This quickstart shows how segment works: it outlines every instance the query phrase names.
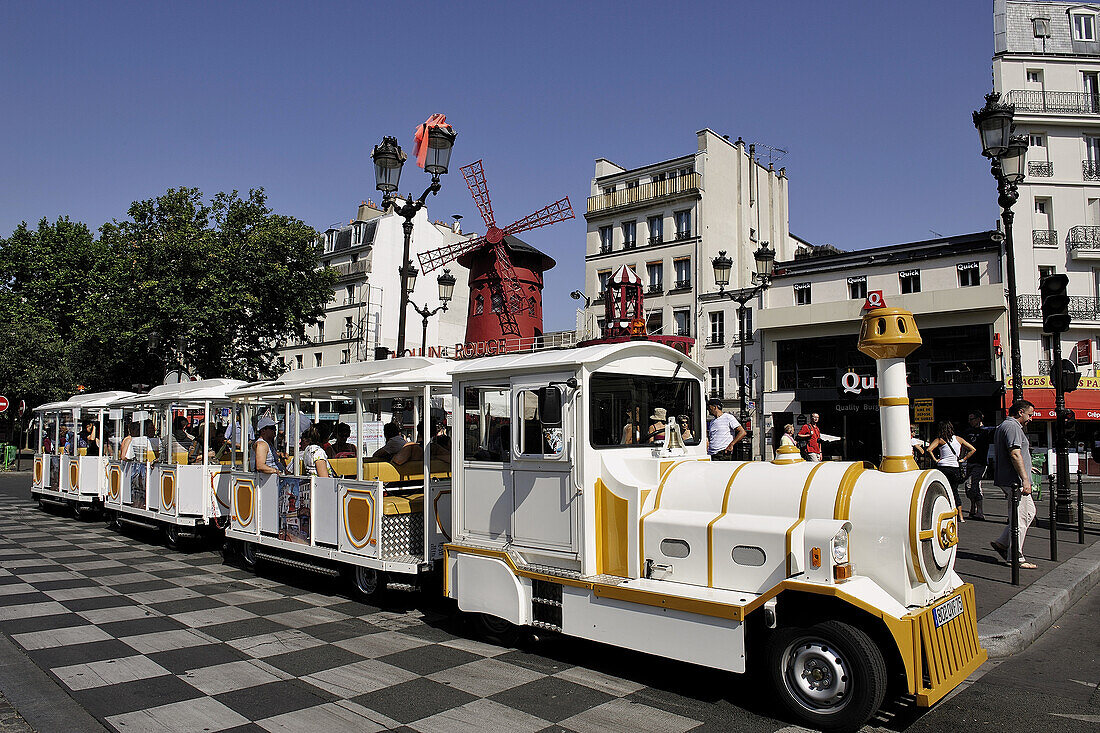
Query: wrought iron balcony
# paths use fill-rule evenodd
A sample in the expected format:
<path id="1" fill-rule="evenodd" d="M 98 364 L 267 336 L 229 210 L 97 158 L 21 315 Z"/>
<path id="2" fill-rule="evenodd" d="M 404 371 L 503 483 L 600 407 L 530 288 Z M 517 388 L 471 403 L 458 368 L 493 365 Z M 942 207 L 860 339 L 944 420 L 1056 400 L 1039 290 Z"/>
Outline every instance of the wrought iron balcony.
<path id="1" fill-rule="evenodd" d="M 624 250 L 631 250 L 636 248 L 637 244 L 635 240 L 632 240 L 624 242 Z"/>
<path id="2" fill-rule="evenodd" d="M 1077 92 L 1026 90 L 1011 90 L 1005 96 L 1005 102 L 1015 105 L 1016 112 L 1030 112 L 1056 114 L 1100 114 L 1100 95 L 1091 93 Z"/>
<path id="3" fill-rule="evenodd" d="M 720 389 L 711 389 L 709 392 L 709 398 L 714 399 L 724 399 L 724 390 Z"/>
<path id="4" fill-rule="evenodd" d="M 676 335 L 682 337 L 691 337 L 691 332 L 689 327 L 686 328 L 680 328 L 676 329 Z"/>
<path id="5" fill-rule="evenodd" d="M 1033 230 L 1033 246 L 1040 247 L 1057 247 L 1058 243 L 1056 230 Z"/>
<path id="6" fill-rule="evenodd" d="M 1067 234 L 1066 245 L 1071 252 L 1078 250 L 1100 250 L 1100 226 L 1081 226 L 1072 227 Z"/>
<path id="7" fill-rule="evenodd" d="M 648 243 L 651 245 L 657 245 L 662 243 L 663 239 L 662 235 L 653 235 L 648 238 Z"/>
<path id="8" fill-rule="evenodd" d="M 645 293 L 648 295 L 658 295 L 664 293 L 664 287 L 662 282 L 658 282 L 656 283 L 651 283 L 646 289 Z"/>
<path id="9" fill-rule="evenodd" d="M 1071 319 L 1100 321 L 1100 298 L 1084 296 L 1070 296 L 1068 308 Z M 1041 297 L 1037 294 L 1018 295 L 1018 312 L 1021 319 L 1033 319 L 1037 320 L 1042 318 L 1041 305 Z"/>
<path id="10" fill-rule="evenodd" d="M 1052 177 L 1054 169 L 1051 161 L 1029 161 L 1027 173 L 1031 177 Z"/>
<path id="11" fill-rule="evenodd" d="M 1083 160 L 1082 163 L 1083 179 L 1087 181 L 1095 181 L 1100 180 L 1100 161 Z"/>
<path id="12" fill-rule="evenodd" d="M 587 201 L 587 214 L 628 205 L 640 203 L 665 197 L 690 193 L 697 193 L 700 187 L 701 178 L 700 173 L 692 173 L 687 175 L 609 192 L 589 197 Z"/>
<path id="13" fill-rule="evenodd" d="M 670 292 L 676 291 L 687 290 L 691 290 L 691 282 L 690 278 L 685 280 L 676 280 L 671 288 Z"/>
<path id="14" fill-rule="evenodd" d="M 606 254 L 612 252 L 612 245 L 608 244 L 601 244 L 600 249 L 600 254 Z"/>
<path id="15" fill-rule="evenodd" d="M 675 237 L 677 241 L 684 240 L 692 238 L 692 234 L 690 230 L 686 230 L 682 231 L 677 231 Z"/>
<path id="16" fill-rule="evenodd" d="M 1052 360 L 1038 360 L 1038 373 L 1041 375 L 1050 375 L 1052 366 Z"/>
<path id="17" fill-rule="evenodd" d="M 724 338 L 720 338 L 716 339 L 711 336 L 704 344 L 705 348 L 719 348 L 724 346 Z"/>
<path id="18" fill-rule="evenodd" d="M 356 276 L 370 272 L 369 260 L 360 260 L 355 262 L 349 262 L 329 266 L 336 271 L 339 279 Z"/>

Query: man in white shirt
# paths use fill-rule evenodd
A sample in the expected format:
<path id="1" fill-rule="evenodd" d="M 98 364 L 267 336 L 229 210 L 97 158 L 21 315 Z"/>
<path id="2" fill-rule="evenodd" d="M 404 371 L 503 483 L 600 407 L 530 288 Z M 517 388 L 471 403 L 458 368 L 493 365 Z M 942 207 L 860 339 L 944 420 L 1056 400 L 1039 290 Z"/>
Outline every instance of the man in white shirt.
<path id="1" fill-rule="evenodd" d="M 708 442 L 708 452 L 713 460 L 733 460 L 732 449 L 746 434 L 745 430 L 733 415 L 723 411 L 721 400 L 715 398 L 708 401 L 707 406 L 708 413 L 713 417 L 707 424 Z"/>

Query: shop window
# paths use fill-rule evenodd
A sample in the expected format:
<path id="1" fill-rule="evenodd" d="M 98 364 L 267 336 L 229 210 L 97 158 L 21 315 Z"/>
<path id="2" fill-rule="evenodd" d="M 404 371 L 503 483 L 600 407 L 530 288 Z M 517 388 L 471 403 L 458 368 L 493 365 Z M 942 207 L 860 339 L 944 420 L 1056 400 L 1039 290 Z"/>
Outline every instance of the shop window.
<path id="1" fill-rule="evenodd" d="M 917 293 L 921 292 L 920 274 L 920 270 L 908 270 L 899 272 L 900 292 L 903 294 Z"/>
<path id="2" fill-rule="evenodd" d="M 960 263 L 956 265 L 959 287 L 971 287 L 980 285 L 980 271 L 978 262 L 970 262 L 966 263 Z"/>
<path id="3" fill-rule="evenodd" d="M 867 298 L 867 281 L 866 276 L 854 276 L 847 278 L 850 299 L 854 299 L 861 300 Z"/>
<path id="4" fill-rule="evenodd" d="M 807 282 L 803 283 L 795 283 L 794 285 L 795 305 L 807 305 L 811 304 L 811 283 Z"/>

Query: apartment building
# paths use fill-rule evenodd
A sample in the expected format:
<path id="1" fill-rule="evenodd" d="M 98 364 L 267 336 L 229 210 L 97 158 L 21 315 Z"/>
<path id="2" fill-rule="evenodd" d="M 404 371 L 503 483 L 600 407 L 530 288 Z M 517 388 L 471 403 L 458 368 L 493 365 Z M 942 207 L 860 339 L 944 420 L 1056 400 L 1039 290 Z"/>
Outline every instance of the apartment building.
<path id="1" fill-rule="evenodd" d="M 630 168 L 597 158 L 585 215 L 587 223 L 585 293 L 590 302 L 589 313 L 602 322 L 602 295 L 608 278 L 621 265 L 629 265 L 643 280 L 647 326 L 650 333 L 691 336 L 697 340 L 693 356 L 708 368 L 708 390 L 731 406 L 737 405 L 739 349 L 737 304 L 719 293 L 711 262 L 723 250 L 734 262 L 728 289 L 751 288 L 755 249 L 767 241 L 780 260 L 791 260 L 800 242 L 788 233 L 788 182 L 785 169 L 776 170 L 757 159 L 754 145 L 705 129 L 698 132 L 696 150 L 678 157 Z M 754 347 L 753 312 L 760 306 L 757 298 L 746 312 L 746 363 L 759 369 L 759 349 Z"/>
<path id="2" fill-rule="evenodd" d="M 279 350 L 280 363 L 287 369 L 321 366 L 374 359 L 378 346 L 396 350 L 401 281 L 398 270 L 403 252 L 403 219 L 392 212 L 383 212 L 369 200 L 360 204 L 357 214 L 348 224 L 328 227 L 322 234 L 323 262 L 338 272 L 333 295 L 321 319 L 307 327 L 305 339 L 283 345 Z M 441 352 L 464 340 L 466 313 L 469 301 L 468 272 L 454 264 L 450 269 L 457 280 L 448 309 L 429 318 L 427 330 L 427 347 Z M 457 221 L 452 224 L 429 220 L 426 207 L 415 215 L 410 259 L 416 265 L 418 252 L 445 246 L 471 236 L 462 233 Z M 439 271 L 417 277 L 410 301 L 423 308 L 434 309 L 439 305 L 437 279 Z M 423 338 L 423 321 L 410 305 L 406 323 L 406 348 L 420 350 Z"/>

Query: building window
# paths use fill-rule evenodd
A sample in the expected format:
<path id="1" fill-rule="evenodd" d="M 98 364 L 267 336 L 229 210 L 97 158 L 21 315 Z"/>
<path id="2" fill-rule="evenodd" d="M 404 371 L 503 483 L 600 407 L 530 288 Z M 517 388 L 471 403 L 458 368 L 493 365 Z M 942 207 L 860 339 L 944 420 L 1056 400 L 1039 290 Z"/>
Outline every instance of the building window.
<path id="1" fill-rule="evenodd" d="M 321 367 L 323 364 L 323 357 L 322 353 L 318 352 L 314 354 L 315 367 Z"/>
<path id="2" fill-rule="evenodd" d="M 681 336 L 691 336 L 690 317 L 690 309 L 676 309 L 673 313 L 676 331 L 676 335 Z"/>
<path id="3" fill-rule="evenodd" d="M 324 322 L 319 321 L 316 325 L 317 329 L 317 340 L 319 343 L 323 343 L 325 339 L 325 327 Z"/>
<path id="4" fill-rule="evenodd" d="M 691 211 L 689 210 L 675 212 L 676 239 L 685 239 L 691 237 Z"/>
<path id="5" fill-rule="evenodd" d="M 847 278 L 850 299 L 865 299 L 867 296 L 867 279 L 865 275 L 863 276 L 852 276 Z"/>
<path id="6" fill-rule="evenodd" d="M 710 330 L 708 345 L 720 345 L 724 344 L 724 311 L 714 311 L 709 314 Z"/>
<path id="7" fill-rule="evenodd" d="M 969 262 L 967 263 L 960 263 L 956 265 L 959 287 L 970 287 L 980 285 L 979 262 Z"/>
<path id="8" fill-rule="evenodd" d="M 690 258 L 682 258 L 674 261 L 674 266 L 675 280 L 674 289 L 687 289 L 691 287 L 691 262 Z"/>
<path id="9" fill-rule="evenodd" d="M 679 175 L 682 177 L 691 175 L 694 172 L 692 167 L 688 167 L 679 169 Z"/>
<path id="10" fill-rule="evenodd" d="M 1074 39 L 1078 41 L 1083 41 L 1090 42 L 1095 40 L 1095 25 L 1094 16 L 1085 14 L 1073 14 L 1072 19 L 1073 23 Z"/>
<path id="11" fill-rule="evenodd" d="M 1049 18 L 1032 18 L 1034 38 L 1046 38 L 1050 37 L 1050 22 Z"/>
<path id="12" fill-rule="evenodd" d="M 601 296 L 606 290 L 608 281 L 611 275 L 611 270 L 605 270 L 597 273 L 599 287 L 598 292 Z"/>
<path id="13" fill-rule="evenodd" d="M 612 252 L 613 236 L 613 230 L 611 226 L 604 226 L 599 228 L 599 232 L 601 253 Z"/>
<path id="14" fill-rule="evenodd" d="M 484 300 L 483 295 L 479 293 L 475 298 L 472 305 L 474 315 L 481 315 L 484 311 Z"/>
<path id="15" fill-rule="evenodd" d="M 346 286 L 345 301 L 345 305 L 353 304 L 355 302 L 354 291 L 354 286 L 350 285 Z"/>
<path id="16" fill-rule="evenodd" d="M 351 315 L 344 318 L 344 330 L 342 336 L 343 339 L 348 339 L 352 338 L 352 332 L 353 328 L 352 319 Z"/>
<path id="17" fill-rule="evenodd" d="M 920 275 L 920 270 L 908 270 L 899 272 L 900 290 L 902 294 L 918 293 L 921 292 Z"/>
<path id="18" fill-rule="evenodd" d="M 504 302 L 502 293 L 498 290 L 496 291 L 491 291 L 490 295 L 491 307 L 493 313 L 499 313 L 504 311 Z"/>
<path id="19" fill-rule="evenodd" d="M 1038 268 L 1039 280 L 1040 284 L 1047 277 L 1052 275 L 1056 273 L 1056 269 L 1055 266 L 1045 265 L 1039 265 Z"/>
<path id="20" fill-rule="evenodd" d="M 627 221 L 622 223 L 622 228 L 624 247 L 626 249 L 633 249 L 636 245 L 636 221 Z"/>
<path id="21" fill-rule="evenodd" d="M 1042 84 L 1042 72 L 1039 70 L 1027 70 L 1026 74 L 1027 82 L 1029 83 Z"/>
<path id="22" fill-rule="evenodd" d="M 287 365 L 285 356 L 278 356 L 278 360 L 280 371 L 286 371 Z"/>
<path id="23" fill-rule="evenodd" d="M 341 353 L 341 363 L 344 364 L 350 363 L 351 359 L 351 353 L 350 349 L 344 349 Z"/>
<path id="24" fill-rule="evenodd" d="M 661 292 L 663 289 L 663 262 L 658 261 L 647 263 L 647 274 L 650 292 Z"/>
<path id="25" fill-rule="evenodd" d="M 651 335 L 658 335 L 663 333 L 663 309 L 656 309 L 646 312 L 646 323 L 647 333 Z"/>
<path id="26" fill-rule="evenodd" d="M 795 302 L 796 305 L 807 305 L 811 304 L 811 283 L 807 282 L 794 284 Z"/>
<path id="27" fill-rule="evenodd" d="M 1053 347 L 1053 342 L 1054 334 L 1042 334 L 1041 339 L 1041 346 L 1044 360 L 1048 362 L 1052 359 Z"/>
<path id="28" fill-rule="evenodd" d="M 626 182 L 626 188 L 629 189 L 639 188 L 639 180 L 636 179 Z"/>
<path id="29" fill-rule="evenodd" d="M 651 244 L 660 244 L 663 240 L 663 216 L 652 216 L 647 219 L 649 242 Z"/>
<path id="30" fill-rule="evenodd" d="M 1034 148 L 1046 148 L 1046 135 L 1043 133 L 1029 133 L 1029 147 Z"/>
<path id="31" fill-rule="evenodd" d="M 751 308 L 745 308 L 740 311 L 741 313 L 738 338 L 740 341 L 740 333 L 744 333 L 746 342 L 752 342 L 753 326 L 753 312 Z"/>
<path id="32" fill-rule="evenodd" d="M 302 354 L 295 355 L 296 364 L 296 368 L 300 369 L 304 367 L 304 358 Z"/>
<path id="33" fill-rule="evenodd" d="M 709 367 L 709 378 L 710 386 L 709 393 L 711 397 L 724 398 L 724 367 L 721 366 Z"/>

